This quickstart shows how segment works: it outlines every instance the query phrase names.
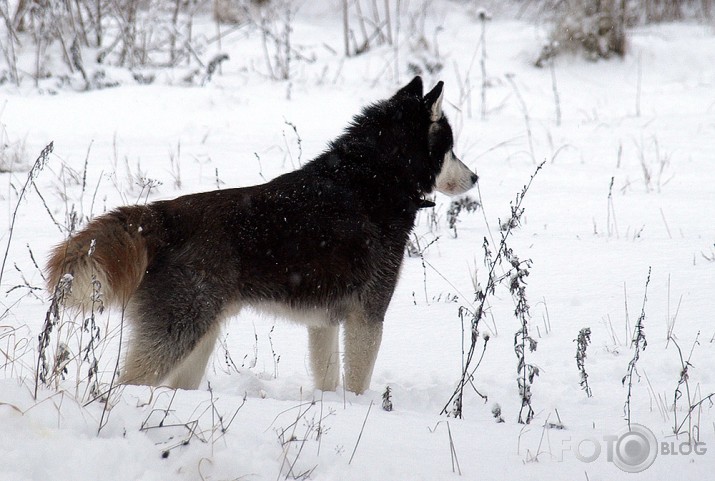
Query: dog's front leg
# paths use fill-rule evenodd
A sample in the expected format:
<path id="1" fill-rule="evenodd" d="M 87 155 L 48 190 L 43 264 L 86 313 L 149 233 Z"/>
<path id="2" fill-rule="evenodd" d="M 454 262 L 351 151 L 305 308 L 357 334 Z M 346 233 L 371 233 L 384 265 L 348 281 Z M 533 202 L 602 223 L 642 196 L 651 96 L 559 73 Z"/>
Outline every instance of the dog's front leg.
<path id="1" fill-rule="evenodd" d="M 345 351 L 344 355 L 345 367 L 345 389 L 360 395 L 369 388 L 374 367 L 381 341 L 383 328 L 382 320 L 371 320 L 361 316 L 349 316 L 344 325 L 344 331 Z"/>
<path id="2" fill-rule="evenodd" d="M 309 327 L 308 331 L 309 335 L 309 345 L 311 365 L 315 387 L 323 391 L 335 391 L 337 387 L 339 379 L 339 369 L 340 365 L 339 350 L 338 324 L 333 326 L 319 327 Z"/>

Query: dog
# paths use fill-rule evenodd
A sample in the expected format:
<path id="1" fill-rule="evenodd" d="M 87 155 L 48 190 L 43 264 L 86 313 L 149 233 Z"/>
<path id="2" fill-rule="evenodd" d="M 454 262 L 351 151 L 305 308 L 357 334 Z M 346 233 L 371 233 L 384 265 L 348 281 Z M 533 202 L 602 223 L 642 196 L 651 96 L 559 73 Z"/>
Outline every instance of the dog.
<path id="1" fill-rule="evenodd" d="M 340 379 L 339 324 L 344 326 L 344 389 L 359 394 L 368 390 L 382 336 L 384 316 L 395 288 L 408 239 L 419 209 L 434 204 L 424 198 L 435 190 L 450 195 L 462 194 L 474 186 L 478 178 L 453 152 L 453 132 L 442 110 L 443 85 L 441 81 L 424 96 L 422 78 L 416 77 L 393 96 L 365 108 L 321 155 L 294 171 L 260 185 L 186 195 L 170 200 L 120 207 L 98 217 L 51 251 L 47 267 L 49 288 L 52 292 L 61 281 L 72 282 L 66 305 L 87 309 L 94 302 L 122 307 L 132 326 L 120 382 L 128 384 L 167 385 L 175 388 L 198 389 L 224 320 L 248 306 L 306 324 L 309 335 L 310 363 L 316 389 L 335 391 Z"/>

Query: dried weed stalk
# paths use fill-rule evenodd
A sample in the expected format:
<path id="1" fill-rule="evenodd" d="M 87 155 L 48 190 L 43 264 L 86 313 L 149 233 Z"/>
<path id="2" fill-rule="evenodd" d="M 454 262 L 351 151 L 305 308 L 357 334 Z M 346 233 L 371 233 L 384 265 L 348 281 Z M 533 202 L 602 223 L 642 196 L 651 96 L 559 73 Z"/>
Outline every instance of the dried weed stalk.
<path id="1" fill-rule="evenodd" d="M 630 431 L 631 425 L 631 404 L 633 380 L 634 376 L 640 379 L 637 369 L 637 363 L 640 357 L 640 353 L 647 347 L 647 341 L 645 335 L 643 323 L 645 319 L 645 308 L 647 300 L 647 290 L 651 276 L 651 268 L 649 267 L 648 275 L 646 281 L 645 286 L 643 303 L 641 313 L 636 323 L 631 343 L 634 349 L 633 357 L 629 362 L 626 375 L 622 379 L 622 384 L 628 386 L 627 397 L 624 406 L 624 413 Z"/>
<path id="2" fill-rule="evenodd" d="M 517 351 L 523 354 L 519 359 L 520 384 L 523 383 L 522 402 L 527 399 L 526 406 L 530 407 L 530 382 L 538 373 L 538 368 L 526 362 L 525 357 L 526 351 L 523 347 L 536 348 L 536 342 L 529 336 L 527 322 L 529 317 L 523 282 L 528 272 L 529 261 L 520 261 L 509 247 L 507 242 L 512 233 L 520 224 L 523 213 L 522 203 L 535 177 L 544 165 L 543 161 L 531 176 L 528 182 L 516 196 L 510 207 L 511 213 L 509 220 L 500 223 L 501 229 L 501 238 L 495 255 L 492 251 L 490 241 L 485 237 L 483 243 L 485 255 L 485 264 L 488 271 L 486 287 L 482 288 L 480 283 L 475 280 L 475 300 L 476 308 L 472 310 L 464 306 L 460 307 L 460 316 L 470 318 L 469 336 L 471 345 L 463 359 L 462 374 L 453 393 L 440 413 L 461 418 L 463 414 L 464 387 L 471 386 L 481 396 L 474 386 L 473 381 L 475 373 L 484 355 L 489 336 L 480 336 L 480 323 L 486 315 L 487 299 L 495 294 L 497 286 L 509 279 L 509 287 L 517 302 L 515 313 L 522 324 L 521 328 L 515 336 L 515 350 L 517 344 L 521 346 Z M 480 338 L 483 339 L 481 356 L 476 357 Z M 504 275 L 497 275 L 497 268 L 504 268 L 508 266 L 507 271 Z"/>
<path id="3" fill-rule="evenodd" d="M 588 375 L 585 369 L 585 361 L 587 357 L 587 348 L 591 341 L 591 330 L 588 326 L 580 330 L 578 336 L 574 341 L 577 343 L 576 362 L 580 377 L 580 381 L 579 383 L 581 387 L 586 393 L 587 397 L 592 397 L 592 392 L 588 382 Z"/>

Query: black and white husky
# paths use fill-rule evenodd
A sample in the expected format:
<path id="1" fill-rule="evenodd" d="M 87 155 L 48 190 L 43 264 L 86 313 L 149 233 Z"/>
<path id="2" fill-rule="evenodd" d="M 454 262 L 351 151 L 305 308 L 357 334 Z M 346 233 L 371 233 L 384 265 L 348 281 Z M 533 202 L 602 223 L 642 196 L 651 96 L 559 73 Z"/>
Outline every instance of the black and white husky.
<path id="1" fill-rule="evenodd" d="M 121 207 L 99 217 L 52 251 L 47 268 L 51 290 L 63 279 L 72 279 L 70 304 L 87 307 L 96 285 L 100 285 L 103 303 L 123 306 L 133 325 L 121 382 L 194 389 L 199 385 L 224 319 L 249 306 L 299 321 L 308 326 L 311 364 L 316 389 L 335 390 L 340 379 L 339 324 L 344 327 L 344 388 L 358 394 L 368 390 L 382 335 L 384 316 L 396 284 L 407 241 L 419 209 L 430 204 L 423 197 L 435 190 L 451 195 L 463 193 L 475 185 L 478 177 L 453 154 L 453 133 L 442 111 L 442 81 L 423 97 L 422 79 L 417 77 L 390 98 L 367 107 L 323 153 L 299 169 L 261 185 L 187 195 L 172 200 Z"/>

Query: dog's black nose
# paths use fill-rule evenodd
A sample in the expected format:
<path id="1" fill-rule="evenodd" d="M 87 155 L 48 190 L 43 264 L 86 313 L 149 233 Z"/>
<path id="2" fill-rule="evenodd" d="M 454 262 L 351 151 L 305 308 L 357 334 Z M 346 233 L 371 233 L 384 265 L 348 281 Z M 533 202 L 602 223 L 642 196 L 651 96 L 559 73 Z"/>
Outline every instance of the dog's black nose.
<path id="1" fill-rule="evenodd" d="M 474 185 L 478 180 L 479 177 L 478 176 L 476 173 L 472 173 L 471 176 L 471 180 Z"/>

